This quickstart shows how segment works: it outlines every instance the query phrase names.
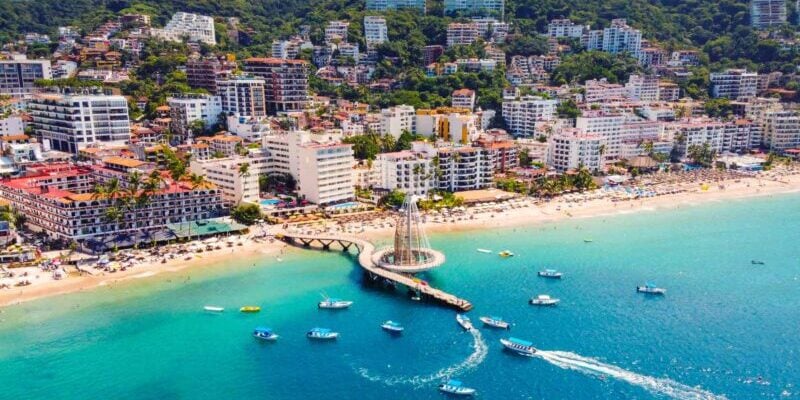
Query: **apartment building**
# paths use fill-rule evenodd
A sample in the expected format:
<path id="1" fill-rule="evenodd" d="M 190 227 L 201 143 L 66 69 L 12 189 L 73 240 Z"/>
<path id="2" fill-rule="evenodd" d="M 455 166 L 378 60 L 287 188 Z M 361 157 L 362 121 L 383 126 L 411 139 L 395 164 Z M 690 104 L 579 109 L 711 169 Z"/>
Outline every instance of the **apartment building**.
<path id="1" fill-rule="evenodd" d="M 548 139 L 547 165 L 559 172 L 564 172 L 577 169 L 582 166 L 593 172 L 601 170 L 604 165 L 603 158 L 601 154 L 601 150 L 605 140 L 598 135 L 588 134 L 579 129 L 571 128 L 565 128 L 559 130 Z"/>
<path id="2" fill-rule="evenodd" d="M 787 22 L 787 13 L 786 0 L 751 0 L 750 8 L 751 26 L 756 29 L 765 29 L 782 25 Z"/>
<path id="3" fill-rule="evenodd" d="M 96 238 L 103 238 L 120 234 L 136 234 L 161 230 L 169 225 L 206 219 L 216 216 L 222 211 L 222 202 L 218 189 L 212 185 L 193 187 L 190 183 L 165 178 L 159 190 L 149 195 L 149 203 L 131 212 L 125 212 L 121 221 L 112 221 L 106 218 L 106 211 L 112 204 L 112 200 L 93 195 L 92 191 L 96 184 L 115 177 L 125 186 L 128 173 L 138 168 L 125 166 L 143 164 L 135 160 L 124 159 L 99 166 L 80 166 L 64 164 L 32 165 L 28 167 L 24 177 L 0 181 L 0 197 L 10 202 L 13 208 L 27 217 L 27 223 L 37 227 L 51 238 L 80 241 Z"/>
<path id="4" fill-rule="evenodd" d="M 582 36 L 584 31 L 588 30 L 588 26 L 580 25 L 574 23 L 569 19 L 555 19 L 549 22 L 547 30 L 547 35 L 552 38 L 573 38 L 580 39 Z"/>
<path id="5" fill-rule="evenodd" d="M 343 21 L 333 20 L 335 21 L 329 21 L 324 31 L 324 39 L 326 44 L 348 43 L 348 34 L 349 22 Z"/>
<path id="6" fill-rule="evenodd" d="M 190 86 L 194 88 L 201 88 L 206 90 L 213 95 L 217 93 L 216 81 L 227 79 L 237 66 L 234 62 L 221 61 L 217 58 L 203 59 L 194 58 L 187 61 L 186 68 L 187 79 Z"/>
<path id="7" fill-rule="evenodd" d="M 408 195 L 425 196 L 436 187 L 436 174 L 433 155 L 426 152 L 403 151 L 391 153 L 384 153 L 377 156 L 376 162 L 380 175 L 378 187 L 391 190 L 400 190 Z"/>
<path id="8" fill-rule="evenodd" d="M 435 109 L 423 109 L 417 110 L 415 120 L 415 132 L 419 134 L 434 138 L 440 139 L 447 142 L 466 144 L 477 138 L 480 133 L 480 120 L 478 115 L 462 108 L 453 108 L 444 107 Z"/>
<path id="9" fill-rule="evenodd" d="M 468 110 L 473 112 L 474 108 L 476 99 L 475 93 L 473 90 L 464 88 L 465 89 L 458 89 L 454 91 L 451 96 L 451 106 L 454 108 L 459 108 Z"/>
<path id="10" fill-rule="evenodd" d="M 710 81 L 712 88 L 712 95 L 716 98 L 726 98 L 734 100 L 744 100 L 756 97 L 758 85 L 758 72 L 749 72 L 745 69 L 729 69 L 722 72 L 710 73 Z"/>
<path id="11" fill-rule="evenodd" d="M 26 56 L 22 55 L 18 55 L 10 60 L 0 60 L 0 95 L 6 95 L 14 97 L 21 97 L 30 95 L 33 91 L 35 85 L 35 81 L 39 79 L 52 79 L 51 64 L 49 60 L 28 60 Z"/>
<path id="12" fill-rule="evenodd" d="M 398 106 L 382 109 L 380 113 L 380 124 L 381 128 L 380 133 L 386 135 L 390 135 L 397 138 L 405 131 L 412 132 L 416 132 L 416 128 L 415 124 L 416 120 L 415 116 L 416 114 L 414 107 L 407 105 L 400 105 Z"/>
<path id="13" fill-rule="evenodd" d="M 445 15 L 471 16 L 494 17 L 501 19 L 504 19 L 505 0 L 444 0 L 444 11 Z"/>
<path id="14" fill-rule="evenodd" d="M 631 74 L 625 87 L 627 91 L 627 97 L 636 101 L 659 101 L 659 78 L 655 75 L 647 75 Z"/>
<path id="15" fill-rule="evenodd" d="M 437 186 L 439 190 L 454 191 L 476 190 L 491 187 L 493 182 L 494 162 L 491 151 L 485 148 L 469 146 L 450 146 L 435 148 L 438 159 L 438 169 Z"/>
<path id="16" fill-rule="evenodd" d="M 382 17 L 376 16 L 365 16 L 363 21 L 364 27 L 364 38 L 368 49 L 373 48 L 382 43 L 388 41 L 388 29 L 386 24 L 386 20 Z"/>
<path id="17" fill-rule="evenodd" d="M 195 42 L 201 42 L 210 45 L 216 45 L 214 21 L 213 17 L 183 12 L 177 12 L 163 29 L 153 28 L 150 30 L 152 36 L 165 40 L 174 41 L 182 41 L 185 39 Z"/>
<path id="18" fill-rule="evenodd" d="M 244 61 L 244 70 L 251 74 L 264 79 L 265 83 L 265 96 L 267 111 L 271 114 L 298 111 L 304 110 L 308 103 L 308 64 L 303 60 L 292 60 L 272 58 L 249 58 Z"/>
<path id="19" fill-rule="evenodd" d="M 725 123 L 725 129 L 723 138 L 722 149 L 723 152 L 744 152 L 759 147 L 762 140 L 762 128 L 760 124 L 748 119 L 740 119 Z"/>
<path id="20" fill-rule="evenodd" d="M 800 114 L 795 110 L 782 110 L 778 111 L 766 111 L 763 123 L 763 143 L 769 150 L 781 152 L 793 148 L 800 148 Z"/>
<path id="21" fill-rule="evenodd" d="M 415 9 L 424 13 L 426 12 L 426 0 L 366 0 L 366 9 L 374 11 L 382 11 L 400 9 Z"/>
<path id="22" fill-rule="evenodd" d="M 642 35 L 640 30 L 630 27 L 627 23 L 625 19 L 615 19 L 611 21 L 611 25 L 601 31 L 590 31 L 582 36 L 582 44 L 589 50 L 599 50 L 613 54 L 626 53 L 635 58 L 639 58 L 642 45 Z"/>
<path id="23" fill-rule="evenodd" d="M 258 203 L 260 199 L 259 182 L 259 172 L 256 161 L 248 157 L 234 156 L 236 157 L 215 158 L 204 160 L 192 160 L 190 167 L 191 172 L 203 176 L 218 188 L 223 202 L 229 206 L 243 202 Z M 242 166 L 246 164 L 247 173 L 242 173 Z M 266 165 L 266 160 L 262 160 L 261 165 Z M 268 159 L 268 155 L 262 158 Z"/>
<path id="24" fill-rule="evenodd" d="M 262 117 L 267 115 L 266 95 L 265 92 L 266 84 L 264 79 L 250 76 L 237 76 L 217 81 L 217 94 L 220 99 L 221 111 L 229 115 L 236 115 L 250 117 Z"/>
<path id="25" fill-rule="evenodd" d="M 587 80 L 584 85 L 585 92 L 584 101 L 588 103 L 595 103 L 609 101 L 615 101 L 625 99 L 629 93 L 625 86 L 618 84 L 610 83 L 604 78 L 597 80 Z"/>
<path id="26" fill-rule="evenodd" d="M 556 118 L 556 112 L 558 101 L 551 99 L 544 99 L 540 97 L 528 95 L 517 99 L 509 98 L 503 100 L 502 107 L 502 114 L 508 129 L 514 136 L 531 136 L 535 134 L 537 122 L 546 121 L 550 121 Z"/>
<path id="27" fill-rule="evenodd" d="M 38 137 L 52 149 L 70 153 L 77 154 L 79 149 L 98 144 L 126 144 L 130 141 L 131 133 L 128 110 L 128 103 L 125 96 L 92 94 L 83 94 L 70 95 L 51 93 L 36 94 L 28 103 L 29 111 L 32 119 L 31 126 Z"/>
<path id="28" fill-rule="evenodd" d="M 666 126 L 668 134 L 678 146 L 679 150 L 685 154 L 693 146 L 701 146 L 708 144 L 711 150 L 721 153 L 723 149 L 726 127 L 725 123 L 705 118 L 694 118 L 672 123 Z"/>
<path id="29" fill-rule="evenodd" d="M 478 24 L 474 23 L 459 23 L 455 22 L 449 24 L 447 28 L 447 36 L 446 43 L 448 47 L 459 45 L 468 45 L 473 43 L 482 38 Z"/>
<path id="30" fill-rule="evenodd" d="M 218 121 L 219 116 L 223 111 L 221 97 L 202 94 L 181 94 L 167 98 L 167 104 L 170 108 L 170 128 L 172 133 L 181 137 L 186 138 L 190 136 L 189 127 L 194 121 L 203 121 L 206 127 L 210 127 Z M 190 132 L 196 135 L 203 132 Z"/>
<path id="31" fill-rule="evenodd" d="M 606 160 L 612 160 L 620 157 L 623 140 L 623 125 L 626 120 L 626 116 L 620 113 L 599 111 L 589 111 L 576 118 L 576 127 L 583 135 L 596 136 L 601 138 L 603 142 L 603 155 Z"/>
<path id="32" fill-rule="evenodd" d="M 24 134 L 24 124 L 22 119 L 19 115 L 13 114 L 9 114 L 4 117 L 0 116 L 0 137 L 11 136 L 19 135 Z"/>

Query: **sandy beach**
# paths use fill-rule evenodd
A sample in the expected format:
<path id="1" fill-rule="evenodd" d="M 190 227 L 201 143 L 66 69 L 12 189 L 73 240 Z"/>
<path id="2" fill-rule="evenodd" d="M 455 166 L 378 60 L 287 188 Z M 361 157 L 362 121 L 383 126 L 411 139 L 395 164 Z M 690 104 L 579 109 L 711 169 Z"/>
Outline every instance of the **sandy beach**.
<path id="1" fill-rule="evenodd" d="M 781 172 L 763 173 L 751 178 L 740 178 L 711 182 L 686 182 L 672 187 L 678 189 L 677 193 L 626 200 L 621 200 L 617 194 L 601 192 L 563 196 L 547 202 L 536 202 L 531 198 L 521 198 L 500 204 L 479 206 L 455 213 L 423 215 L 425 230 L 430 233 L 443 233 L 466 230 L 535 225 L 569 219 L 611 216 L 643 211 L 674 209 L 707 203 L 761 196 L 770 196 L 785 193 L 800 192 L 800 171 L 790 170 Z M 242 245 L 203 252 L 188 259 L 183 255 L 162 263 L 160 258 L 139 263 L 133 268 L 112 273 L 99 271 L 91 275 L 72 275 L 61 280 L 41 279 L 29 286 L 0 290 L 0 307 L 16 304 L 46 297 L 89 290 L 98 287 L 136 279 L 142 279 L 164 273 L 174 273 L 185 269 L 220 266 L 232 259 L 262 258 L 266 256 L 275 256 L 275 264 L 286 243 L 263 238 L 259 228 L 254 228 L 249 235 L 236 238 Z M 379 219 L 365 222 L 338 223 L 330 221 L 304 227 L 290 227 L 288 231 L 317 232 L 329 231 L 372 239 L 389 237 L 394 230 L 392 217 L 385 216 Z M 279 227 L 268 227 L 269 233 L 275 233 Z"/>

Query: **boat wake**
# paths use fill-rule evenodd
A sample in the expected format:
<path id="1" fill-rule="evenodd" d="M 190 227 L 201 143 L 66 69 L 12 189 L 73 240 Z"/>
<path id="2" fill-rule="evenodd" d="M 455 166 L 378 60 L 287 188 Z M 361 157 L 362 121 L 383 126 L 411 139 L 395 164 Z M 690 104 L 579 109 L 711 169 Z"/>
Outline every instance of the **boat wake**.
<path id="1" fill-rule="evenodd" d="M 554 351 L 546 351 L 538 350 L 535 355 L 554 365 L 564 369 L 574 370 L 589 375 L 603 377 L 610 377 L 646 389 L 652 393 L 659 394 L 682 400 L 723 400 L 727 398 L 710 392 L 697 387 L 693 387 L 665 378 L 659 378 L 638 374 L 613 365 L 603 363 L 596 359 L 581 356 L 570 352 Z"/>
<path id="2" fill-rule="evenodd" d="M 465 359 L 459 363 L 446 367 L 428 375 L 417 375 L 408 377 L 404 376 L 384 376 L 372 374 L 367 368 L 357 368 L 356 371 L 361 377 L 374 382 L 382 382 L 387 385 L 391 386 L 396 385 L 412 385 L 416 387 L 421 387 L 433 382 L 439 382 L 445 379 L 463 374 L 466 371 L 474 369 L 484 361 L 488 353 L 488 346 L 481 334 L 476 328 L 470 331 L 473 337 L 472 353 Z"/>

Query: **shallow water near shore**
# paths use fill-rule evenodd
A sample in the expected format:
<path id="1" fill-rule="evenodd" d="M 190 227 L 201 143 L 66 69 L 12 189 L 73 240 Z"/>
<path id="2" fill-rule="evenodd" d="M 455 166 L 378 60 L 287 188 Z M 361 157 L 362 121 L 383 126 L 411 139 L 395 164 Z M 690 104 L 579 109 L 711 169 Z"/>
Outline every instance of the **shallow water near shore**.
<path id="1" fill-rule="evenodd" d="M 402 398 L 439 399 L 435 385 L 451 376 L 478 390 L 480 398 L 537 399 L 608 399 L 612 398 L 749 399 L 800 398 L 800 195 L 794 194 L 623 215 L 574 220 L 522 228 L 491 229 L 432 235 L 430 243 L 448 256 L 446 265 L 424 277 L 435 285 L 470 300 L 476 307 L 469 315 L 478 326 L 479 315 L 498 315 L 515 324 L 510 332 L 483 329 L 473 334 L 461 332 L 450 309 L 409 301 L 401 290 L 389 292 L 363 286 L 354 258 L 339 254 L 293 249 L 280 257 L 231 261 L 224 266 L 159 275 L 74 294 L 44 299 L 2 309 L 0 328 L 0 399 L 189 398 L 193 399 Z M 502 351 L 497 339 L 511 335 L 529 340 L 542 351 L 538 357 L 522 358 Z M 342 332 L 337 342 L 321 343 L 308 341 L 303 333 L 317 325 Z M 356 301 L 351 309 L 338 311 L 316 309 L 321 293 Z M 669 290 L 662 299 L 635 294 L 635 286 L 649 280 Z M 276 343 L 257 342 L 250 334 L 255 326 L 270 326 L 281 336 Z M 549 294 L 562 300 L 556 308 L 532 308 L 526 301 L 535 294 Z M 389 336 L 378 325 L 389 318 L 402 323 L 407 330 L 400 336 Z M 538 279 L 536 271 L 548 267 L 565 272 L 562 281 Z M 206 303 L 226 307 L 218 316 L 201 311 Z M 261 305 L 260 314 L 239 314 L 239 306 Z M 507 248 L 518 256 L 504 260 L 495 254 Z M 493 254 L 478 253 L 475 248 L 493 249 Z M 753 265 L 750 260 L 763 260 L 766 265 Z"/>

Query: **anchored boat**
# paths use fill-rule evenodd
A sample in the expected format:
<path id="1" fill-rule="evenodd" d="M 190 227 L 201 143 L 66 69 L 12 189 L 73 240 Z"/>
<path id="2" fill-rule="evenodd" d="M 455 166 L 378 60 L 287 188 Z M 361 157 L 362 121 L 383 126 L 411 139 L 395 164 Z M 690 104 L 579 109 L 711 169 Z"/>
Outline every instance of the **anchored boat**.
<path id="1" fill-rule="evenodd" d="M 224 311 L 224 308 L 222 307 L 214 306 L 206 305 L 208 306 L 204 306 L 204 310 L 210 312 L 218 313 Z"/>
<path id="2" fill-rule="evenodd" d="M 475 389 L 463 386 L 462 382 L 457 380 L 450 379 L 445 383 L 439 384 L 439 390 L 443 392 L 455 395 L 466 396 L 470 396 L 474 395 L 476 391 Z"/>
<path id="3" fill-rule="evenodd" d="M 530 299 L 529 303 L 532 305 L 543 306 L 554 306 L 560 302 L 560 299 L 552 298 L 548 295 L 543 294 Z"/>
<path id="4" fill-rule="evenodd" d="M 326 328 L 314 328 L 307 332 L 307 337 L 311 339 L 328 340 L 336 339 L 338 337 L 339 333 Z"/>
<path id="5" fill-rule="evenodd" d="M 532 343 L 518 338 L 511 337 L 507 339 L 500 339 L 501 344 L 507 349 L 520 355 L 529 356 L 533 356 L 537 350 L 533 347 Z"/>
<path id="6" fill-rule="evenodd" d="M 240 308 L 240 312 L 245 313 L 257 313 L 261 311 L 261 307 L 257 306 L 244 306 Z"/>
<path id="7" fill-rule="evenodd" d="M 666 289 L 657 287 L 654 283 L 648 282 L 642 286 L 637 286 L 637 292 L 641 293 L 659 295 L 663 295 L 666 293 Z"/>
<path id="8" fill-rule="evenodd" d="M 510 329 L 510 324 L 502 319 L 501 317 L 489 316 L 483 316 L 479 318 L 484 324 L 495 328 L 506 329 Z"/>
<path id="9" fill-rule="evenodd" d="M 478 248 L 477 251 L 483 253 L 492 253 L 492 250 L 480 248 Z"/>
<path id="10" fill-rule="evenodd" d="M 458 323 L 464 330 L 469 331 L 473 330 L 475 328 L 472 324 L 470 319 L 466 315 L 458 314 L 457 313 L 456 318 L 456 319 Z"/>
<path id="11" fill-rule="evenodd" d="M 555 279 L 561 279 L 563 275 L 562 273 L 554 269 L 546 269 L 542 271 L 537 272 L 539 277 Z"/>
<path id="12" fill-rule="evenodd" d="M 253 333 L 254 337 L 259 339 L 268 341 L 272 341 L 276 340 L 279 336 L 273 332 L 270 328 L 264 327 L 256 327 Z"/>
<path id="13" fill-rule="evenodd" d="M 508 250 L 504 250 L 498 253 L 499 256 L 504 258 L 513 257 L 514 255 L 514 253 Z"/>
<path id="14" fill-rule="evenodd" d="M 318 307 L 322 309 L 344 309 L 349 307 L 354 303 L 351 301 L 342 300 L 334 298 L 325 298 L 325 300 L 319 302 Z"/>
<path id="15" fill-rule="evenodd" d="M 400 323 L 389 320 L 384 322 L 381 326 L 381 328 L 389 332 L 394 333 L 400 333 L 404 331 L 404 328 Z"/>

